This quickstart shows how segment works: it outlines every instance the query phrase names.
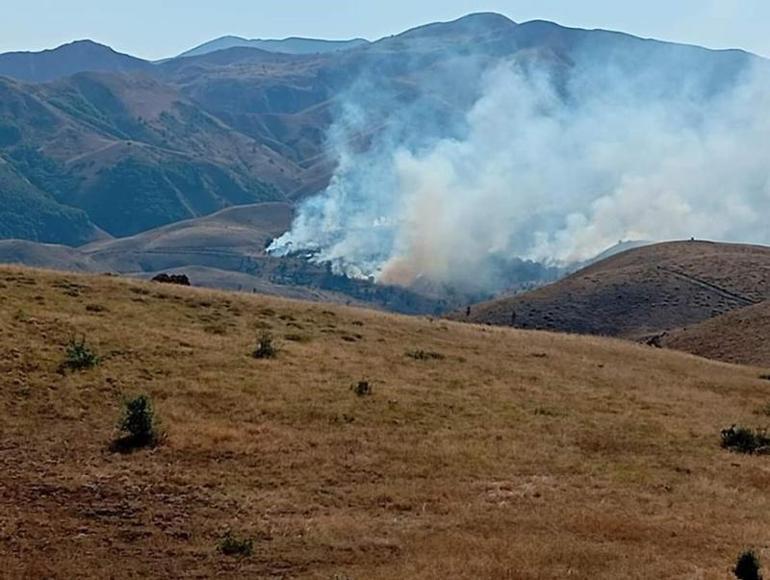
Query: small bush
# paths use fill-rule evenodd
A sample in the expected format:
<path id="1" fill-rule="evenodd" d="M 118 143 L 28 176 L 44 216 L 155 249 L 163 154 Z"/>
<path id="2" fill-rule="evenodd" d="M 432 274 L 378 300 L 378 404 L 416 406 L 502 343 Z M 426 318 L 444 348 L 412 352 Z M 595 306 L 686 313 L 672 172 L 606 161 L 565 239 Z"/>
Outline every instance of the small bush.
<path id="1" fill-rule="evenodd" d="M 731 451 L 742 453 L 753 454 L 757 453 L 766 454 L 770 449 L 770 438 L 764 430 L 754 430 L 747 428 L 734 425 L 728 429 L 721 431 L 722 447 Z"/>
<path id="2" fill-rule="evenodd" d="M 751 551 L 746 551 L 738 559 L 735 567 L 733 571 L 736 577 L 740 580 L 762 580 L 761 567 L 759 559 L 755 552 Z"/>
<path id="3" fill-rule="evenodd" d="M 357 396 L 361 397 L 368 396 L 372 395 L 373 391 L 372 385 L 367 381 L 361 381 L 353 387 L 353 389 Z"/>
<path id="4" fill-rule="evenodd" d="M 144 394 L 131 399 L 124 401 L 123 412 L 118 426 L 120 431 L 125 435 L 116 442 L 116 449 L 121 450 L 132 450 L 156 445 L 160 439 L 156 423 L 157 423 L 151 399 Z"/>
<path id="5" fill-rule="evenodd" d="M 91 369 L 99 364 L 100 359 L 91 349 L 86 343 L 85 336 L 79 340 L 75 338 L 71 339 L 67 346 L 65 359 L 61 366 L 63 370 L 70 370 L 77 371 Z"/>
<path id="6" fill-rule="evenodd" d="M 406 352 L 406 356 L 415 360 L 425 361 L 430 360 L 443 360 L 446 358 L 443 354 L 436 352 L 420 350 L 413 351 Z"/>
<path id="7" fill-rule="evenodd" d="M 271 333 L 265 332 L 258 337 L 257 345 L 253 353 L 254 358 L 261 359 L 270 359 L 276 357 L 278 351 Z"/>
<path id="8" fill-rule="evenodd" d="M 229 556 L 240 556 L 245 557 L 253 555 L 253 540 L 248 538 L 239 539 L 229 531 L 228 531 L 218 543 L 218 550 L 223 554 Z"/>

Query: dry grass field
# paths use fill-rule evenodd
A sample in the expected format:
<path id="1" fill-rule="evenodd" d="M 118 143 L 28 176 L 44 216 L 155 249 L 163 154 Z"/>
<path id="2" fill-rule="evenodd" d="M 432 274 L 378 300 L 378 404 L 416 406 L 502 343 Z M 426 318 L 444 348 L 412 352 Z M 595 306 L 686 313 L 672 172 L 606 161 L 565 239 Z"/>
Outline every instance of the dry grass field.
<path id="1" fill-rule="evenodd" d="M 770 422 L 760 411 L 770 403 L 770 381 L 758 378 L 768 370 L 734 366 L 615 340 L 486 327 L 270 298 L 164 286 L 127 280 L 3 267 L 0 276 L 0 576 L 11 578 L 310 578 L 314 579 L 457 578 L 726 579 L 739 553 L 751 546 L 770 562 L 770 457 L 736 455 L 720 449 L 720 430 L 736 422 L 757 428 Z M 123 398 L 141 393 L 150 394 L 167 437 L 160 447 L 125 455 L 110 451 Z M 102 359 L 96 369 L 59 373 L 69 339 L 81 335 Z M 251 557 L 225 556 L 216 548 L 227 531 L 255 542 Z M 258 334 L 268 330 L 281 347 L 275 359 L 257 360 L 251 356 Z M 359 396 L 350 388 L 364 379 L 374 387 L 370 396 Z"/>

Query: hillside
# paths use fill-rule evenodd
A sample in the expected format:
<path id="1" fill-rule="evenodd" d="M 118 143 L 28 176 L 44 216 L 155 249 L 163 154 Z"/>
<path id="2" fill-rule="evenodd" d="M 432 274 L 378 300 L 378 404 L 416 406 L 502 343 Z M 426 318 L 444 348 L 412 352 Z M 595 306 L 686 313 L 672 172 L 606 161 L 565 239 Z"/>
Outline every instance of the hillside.
<path id="1" fill-rule="evenodd" d="M 690 326 L 723 314 L 770 299 L 770 247 L 690 241 L 664 243 L 633 249 L 605 259 L 553 284 L 527 293 L 474 306 L 468 321 L 509 326 L 515 311 L 515 327 L 553 330 L 565 332 L 639 338 L 671 329 Z M 466 319 L 464 311 L 452 315 L 457 320 Z"/>
<path id="2" fill-rule="evenodd" d="M 82 216 L 114 236 L 130 235 L 172 222 L 208 214 L 230 205 L 284 199 L 281 190 L 292 190 L 299 185 L 301 170 L 263 145 L 223 124 L 185 97 L 178 90 L 146 77 L 115 76 L 85 73 L 53 83 L 31 86 L 0 79 L 0 131 L 10 136 L 0 144 L 0 153 L 14 171 L 57 203 L 86 212 Z M 58 240 L 48 238 L 39 241 L 83 241 L 84 235 L 61 233 Z M 23 232 L 18 237 L 41 239 Z"/>
<path id="3" fill-rule="evenodd" d="M 97 239 L 100 235 L 98 229 L 90 220 L 85 212 L 62 204 L 33 184 L 0 156 L 0 239 L 16 238 L 41 242 L 79 245 Z"/>
<path id="4" fill-rule="evenodd" d="M 10 577 L 94 577 L 495 578 L 725 578 L 738 553 L 760 543 L 770 521 L 766 508 L 767 458 L 731 454 L 719 448 L 719 430 L 736 422 L 761 423 L 755 411 L 769 402 L 770 383 L 758 379 L 759 372 L 618 341 L 474 326 L 330 306 L 94 277 L 4 267 L 0 269 L 0 349 L 9 355 L 0 360 L 3 444 L 0 456 L 0 499 L 7 508 L 0 529 L 0 564 Z M 151 395 L 167 438 L 157 449 L 125 455 L 110 452 L 122 398 L 142 393 Z M 58 372 L 68 339 L 82 335 L 103 361 L 93 370 Z M 242 559 L 219 554 L 215 547 L 227 531 L 254 541 L 254 555 Z M 281 346 L 273 361 L 251 358 L 256 333 L 268 329 Z M 357 397 L 350 385 L 370 380 L 372 396 Z M 406 355 L 416 351 L 438 354 L 419 360 Z"/>
<path id="5" fill-rule="evenodd" d="M 700 356 L 732 363 L 770 367 L 770 301 L 766 301 L 754 306 L 743 308 L 703 322 L 695 326 L 674 330 L 666 334 L 660 343 L 665 347 L 692 353 Z"/>

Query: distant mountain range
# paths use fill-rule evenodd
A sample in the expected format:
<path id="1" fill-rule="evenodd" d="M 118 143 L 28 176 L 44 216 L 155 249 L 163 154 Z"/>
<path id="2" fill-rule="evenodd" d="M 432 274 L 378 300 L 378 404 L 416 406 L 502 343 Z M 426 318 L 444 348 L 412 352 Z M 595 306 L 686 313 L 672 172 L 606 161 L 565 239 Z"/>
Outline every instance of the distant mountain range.
<path id="1" fill-rule="evenodd" d="M 583 63 L 611 63 L 614 70 L 634 78 L 654 77 L 662 82 L 701 84 L 709 90 L 728 85 L 749 67 L 766 61 L 742 51 L 719 51 L 648 40 L 614 32 L 573 29 L 542 21 L 518 24 L 498 14 L 475 14 L 452 22 L 431 24 L 376 41 L 253 40 L 225 36 L 166 61 L 152 64 L 90 41 L 80 41 L 45 52 L 0 54 L 0 237 L 76 246 L 100 240 L 131 236 L 173 223 L 208 215 L 230 206 L 269 202 L 292 205 L 327 186 L 336 164 L 335 154 L 327 149 L 327 134 L 348 92 L 365 86 L 370 95 L 389 94 L 389 106 L 406 106 L 420 99 L 430 99 L 430 114 L 439 119 L 459 118 L 478 95 L 476 82 L 441 90 L 430 83 L 436 68 L 450 69 L 470 54 L 481 69 L 508 57 L 550 68 L 557 76 Z M 362 128 L 359 146 L 363 147 L 380 126 Z M 381 110 L 382 126 L 391 112 L 386 106 Z M 661 71 L 656 64 L 664 60 L 668 65 Z"/>
<path id="2" fill-rule="evenodd" d="M 149 72 L 152 68 L 152 64 L 144 60 L 114 51 L 109 47 L 87 40 L 80 40 L 49 50 L 38 52 L 13 52 L 0 54 L 0 75 L 23 81 L 36 82 L 47 82 L 82 72 L 105 72 L 116 73 Z"/>
<path id="3" fill-rule="evenodd" d="M 351 49 L 369 45 L 369 41 L 361 38 L 341 41 L 303 38 L 294 37 L 283 39 L 248 39 L 236 36 L 225 36 L 208 42 L 182 53 L 179 57 L 199 56 L 213 52 L 234 48 L 254 48 L 270 52 L 290 54 L 321 54 Z"/>

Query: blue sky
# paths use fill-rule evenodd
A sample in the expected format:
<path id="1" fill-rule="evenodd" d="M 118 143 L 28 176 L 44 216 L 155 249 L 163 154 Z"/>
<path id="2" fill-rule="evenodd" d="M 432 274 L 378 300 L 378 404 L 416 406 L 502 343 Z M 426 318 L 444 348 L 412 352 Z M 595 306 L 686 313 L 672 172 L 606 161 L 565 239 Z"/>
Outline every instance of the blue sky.
<path id="1" fill-rule="evenodd" d="M 266 38 L 297 36 L 328 38 L 345 38 L 360 36 L 372 39 L 396 33 L 417 25 L 438 20 L 449 20 L 471 12 L 486 11 L 500 12 L 519 22 L 534 19 L 546 19 L 572 26 L 620 30 L 643 36 L 698 44 L 715 48 L 740 47 L 770 57 L 770 2 L 763 0 L 434 0 L 221 0 L 214 2 L 193 0 L 1 0 L 0 5 L 0 52 L 49 48 L 75 39 L 90 38 L 144 58 L 156 59 L 174 55 L 203 42 L 226 34 Z"/>

